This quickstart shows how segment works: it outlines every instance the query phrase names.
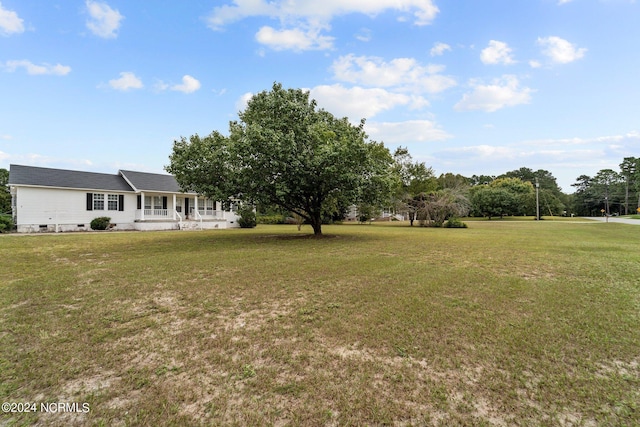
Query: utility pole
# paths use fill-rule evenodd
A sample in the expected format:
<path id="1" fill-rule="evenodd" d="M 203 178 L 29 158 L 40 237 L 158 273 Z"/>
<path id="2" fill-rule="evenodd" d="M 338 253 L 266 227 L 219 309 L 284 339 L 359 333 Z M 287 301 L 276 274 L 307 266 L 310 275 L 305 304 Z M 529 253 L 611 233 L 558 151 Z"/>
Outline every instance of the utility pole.
<path id="1" fill-rule="evenodd" d="M 629 195 L 629 183 L 631 175 L 635 174 L 636 170 L 635 168 L 635 164 L 624 164 L 623 162 L 624 169 L 623 167 L 623 172 L 626 179 L 625 192 L 625 215 L 628 215 Z"/>
<path id="2" fill-rule="evenodd" d="M 607 179 L 605 187 L 605 213 L 606 221 L 608 224 L 609 212 L 609 190 L 608 192 L 609 186 L 609 182 Z"/>
<path id="3" fill-rule="evenodd" d="M 539 198 L 539 184 L 537 176 L 535 179 L 536 193 L 536 220 L 540 220 Z"/>

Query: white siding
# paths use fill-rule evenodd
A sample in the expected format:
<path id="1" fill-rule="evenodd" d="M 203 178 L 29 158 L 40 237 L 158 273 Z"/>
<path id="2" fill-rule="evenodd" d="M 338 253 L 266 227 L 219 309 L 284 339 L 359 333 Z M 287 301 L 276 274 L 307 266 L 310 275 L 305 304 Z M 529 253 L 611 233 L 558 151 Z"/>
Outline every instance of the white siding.
<path id="1" fill-rule="evenodd" d="M 174 207 L 172 194 L 145 192 L 144 196 L 154 196 L 167 197 L 167 204 L 166 217 L 152 216 L 146 216 L 144 221 L 139 221 L 142 211 L 137 209 L 137 198 L 138 194 L 112 191 L 96 190 L 61 189 L 57 188 L 16 186 L 11 189 L 15 194 L 16 224 L 18 232 L 61 231 L 77 231 L 90 230 L 90 222 L 95 218 L 105 216 L 111 218 L 110 222 L 115 225 L 115 230 L 168 230 L 180 228 L 178 221 L 173 220 Z M 239 227 L 236 212 L 219 211 L 220 218 L 214 219 L 205 218 L 202 222 L 194 221 L 185 222 L 184 212 L 181 214 L 185 227 L 208 229 L 222 229 Z M 87 193 L 104 194 L 104 210 L 87 210 Z M 124 211 L 108 209 L 108 194 L 123 195 L 124 199 Z M 204 201 L 199 199 L 198 204 L 199 209 L 204 206 Z M 194 208 L 194 199 L 190 196 L 190 208 Z M 183 199 L 182 207 L 184 211 L 185 204 Z M 186 196 L 178 195 L 181 199 Z M 144 209 L 144 200 L 141 205 Z"/>
<path id="2" fill-rule="evenodd" d="M 92 192 L 104 194 L 104 210 L 87 210 L 87 192 L 91 192 L 71 189 L 60 189 L 29 187 L 16 187 L 17 231 L 39 231 L 42 225 L 48 225 L 47 231 L 56 231 L 56 225 L 59 231 L 83 230 L 90 229 L 90 221 L 97 217 L 106 216 L 111 218 L 111 222 L 117 224 L 116 229 L 133 229 L 133 226 L 137 204 L 136 194 L 111 191 L 97 190 Z M 124 194 L 124 211 L 108 210 L 108 194 Z M 85 227 L 79 227 L 82 223 Z"/>

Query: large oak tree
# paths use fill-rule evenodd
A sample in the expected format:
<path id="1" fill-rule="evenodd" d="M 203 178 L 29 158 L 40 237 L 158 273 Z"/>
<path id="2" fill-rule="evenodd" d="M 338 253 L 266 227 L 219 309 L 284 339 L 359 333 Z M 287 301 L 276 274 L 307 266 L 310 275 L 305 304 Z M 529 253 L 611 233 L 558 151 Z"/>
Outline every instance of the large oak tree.
<path id="1" fill-rule="evenodd" d="M 318 109 L 315 100 L 310 99 L 309 93 L 298 89 L 285 89 L 279 84 L 274 84 L 271 90 L 256 94 L 249 101 L 245 110 L 239 113 L 239 120 L 230 122 L 228 137 L 216 131 L 203 139 L 197 135 L 175 141 L 167 171 L 173 174 L 183 189 L 193 191 L 220 200 L 238 198 L 246 202 L 276 205 L 302 217 L 312 226 L 315 235 L 321 235 L 322 216 L 332 206 L 343 206 L 354 203 L 381 204 L 389 195 L 393 184 L 392 157 L 383 144 L 369 140 L 363 129 L 364 121 L 355 127 L 345 118 L 338 119 L 324 109 Z"/>

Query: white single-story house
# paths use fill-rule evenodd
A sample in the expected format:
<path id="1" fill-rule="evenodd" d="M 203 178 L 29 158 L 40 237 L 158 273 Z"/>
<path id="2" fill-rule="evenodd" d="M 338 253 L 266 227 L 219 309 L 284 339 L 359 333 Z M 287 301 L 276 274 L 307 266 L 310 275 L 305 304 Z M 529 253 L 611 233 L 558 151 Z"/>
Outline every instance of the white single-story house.
<path id="1" fill-rule="evenodd" d="M 236 207 L 231 203 L 225 211 L 221 203 L 196 194 L 182 192 L 173 175 L 121 170 L 116 174 L 109 174 L 18 165 L 10 165 L 9 184 L 12 197 L 12 212 L 18 232 L 62 231 L 79 231 L 90 230 L 90 222 L 97 217 L 110 217 L 113 230 L 124 230 L 208 229 L 238 227 Z"/>

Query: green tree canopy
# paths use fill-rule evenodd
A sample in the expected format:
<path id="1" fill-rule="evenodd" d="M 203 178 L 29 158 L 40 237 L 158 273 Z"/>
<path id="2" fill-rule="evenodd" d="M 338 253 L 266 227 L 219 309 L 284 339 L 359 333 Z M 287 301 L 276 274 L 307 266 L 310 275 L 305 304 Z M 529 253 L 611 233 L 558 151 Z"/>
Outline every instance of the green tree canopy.
<path id="1" fill-rule="evenodd" d="M 252 203 L 261 203 L 278 206 L 302 217 L 311 225 L 316 235 L 321 235 L 322 216 L 330 206 L 343 206 L 353 203 L 380 203 L 389 197 L 393 186 L 392 157 L 383 144 L 369 140 L 363 129 L 364 121 L 355 127 L 345 118 L 338 119 L 328 112 L 317 108 L 315 100 L 310 99 L 309 93 L 298 89 L 285 89 L 276 82 L 271 90 L 258 93 L 250 99 L 245 110 L 239 113 L 239 120 L 231 122 L 228 138 L 216 131 L 204 139 L 196 135 L 175 142 L 167 171 L 173 174 L 184 190 L 190 190 L 221 200 L 236 198 Z"/>
<path id="2" fill-rule="evenodd" d="M 475 186 L 471 191 L 471 200 L 473 213 L 488 217 L 490 219 L 495 216 L 499 216 L 510 215 L 513 210 L 518 204 L 518 196 L 504 187 L 494 187 L 487 185 Z"/>
<path id="3" fill-rule="evenodd" d="M 638 192 L 638 204 L 635 206 L 640 206 L 640 158 L 634 157 L 625 157 L 620 165 L 621 174 L 625 182 L 625 193 L 624 210 L 625 214 L 629 214 L 630 192 L 634 191 Z"/>
<path id="4" fill-rule="evenodd" d="M 9 173 L 8 169 L 0 168 L 0 214 L 6 213 L 10 213 L 11 209 L 11 197 L 10 192 L 8 187 Z"/>
<path id="5" fill-rule="evenodd" d="M 520 169 L 507 172 L 499 177 L 497 178 L 517 178 L 524 182 L 529 182 L 534 185 L 535 185 L 537 179 L 540 189 L 546 189 L 551 191 L 557 195 L 561 193 L 561 190 L 557 183 L 556 179 L 551 172 L 541 169 L 534 171 L 530 168 L 522 167 Z"/>
<path id="6" fill-rule="evenodd" d="M 471 184 L 471 179 L 458 174 L 449 173 L 445 173 L 440 175 L 437 179 L 439 189 L 453 189 L 460 192 L 466 192 L 469 188 Z"/>
<path id="7" fill-rule="evenodd" d="M 503 178 L 498 178 L 489 184 L 490 187 L 497 188 L 503 188 L 512 193 L 514 197 L 512 206 L 505 207 L 504 215 L 523 215 L 535 212 L 535 190 L 531 182 L 527 181 L 523 181 L 519 178 L 513 178 L 505 177 Z"/>

